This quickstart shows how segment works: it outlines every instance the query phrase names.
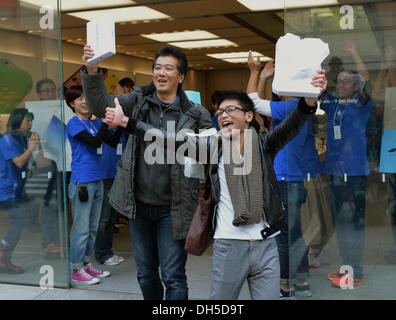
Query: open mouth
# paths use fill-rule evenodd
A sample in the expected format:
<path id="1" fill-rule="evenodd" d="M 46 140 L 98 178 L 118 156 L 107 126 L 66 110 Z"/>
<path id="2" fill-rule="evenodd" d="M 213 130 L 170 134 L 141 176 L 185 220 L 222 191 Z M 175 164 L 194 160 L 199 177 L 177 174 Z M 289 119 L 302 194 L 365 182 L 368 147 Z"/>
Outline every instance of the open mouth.
<path id="1" fill-rule="evenodd" d="M 167 83 L 167 80 L 163 79 L 159 79 L 158 82 L 159 84 L 163 84 Z"/>
<path id="2" fill-rule="evenodd" d="M 222 124 L 223 129 L 232 129 L 233 125 L 233 123 L 229 121 L 224 121 L 220 124 Z"/>

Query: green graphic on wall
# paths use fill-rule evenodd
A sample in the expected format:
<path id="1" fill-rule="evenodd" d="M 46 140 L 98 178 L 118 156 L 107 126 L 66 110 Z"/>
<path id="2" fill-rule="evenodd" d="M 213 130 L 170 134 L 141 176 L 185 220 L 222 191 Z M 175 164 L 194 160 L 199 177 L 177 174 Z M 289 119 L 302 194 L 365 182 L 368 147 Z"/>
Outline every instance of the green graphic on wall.
<path id="1" fill-rule="evenodd" d="M 28 94 L 32 88 L 32 79 L 31 75 L 16 65 L 5 58 L 1 58 L 0 61 L 0 114 L 7 114 L 11 112 L 24 98 Z"/>

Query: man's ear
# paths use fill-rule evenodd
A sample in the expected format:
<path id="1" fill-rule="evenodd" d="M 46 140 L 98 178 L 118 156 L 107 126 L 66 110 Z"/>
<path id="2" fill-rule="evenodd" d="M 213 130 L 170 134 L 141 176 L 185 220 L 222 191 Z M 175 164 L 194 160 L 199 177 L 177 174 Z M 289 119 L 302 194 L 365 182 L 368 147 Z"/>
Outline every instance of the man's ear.
<path id="1" fill-rule="evenodd" d="M 186 76 L 182 74 L 180 75 L 179 73 L 179 84 L 183 84 L 185 77 Z"/>
<path id="2" fill-rule="evenodd" d="M 245 121 L 249 123 L 250 124 L 252 122 L 254 114 L 253 116 L 253 112 L 249 111 L 250 112 L 246 112 L 245 115 Z"/>

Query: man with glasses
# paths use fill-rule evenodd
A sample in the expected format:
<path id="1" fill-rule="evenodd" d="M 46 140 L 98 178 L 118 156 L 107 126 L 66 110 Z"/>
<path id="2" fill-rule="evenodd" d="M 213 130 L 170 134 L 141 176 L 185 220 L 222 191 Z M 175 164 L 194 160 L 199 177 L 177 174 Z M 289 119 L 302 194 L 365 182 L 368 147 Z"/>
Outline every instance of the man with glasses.
<path id="1" fill-rule="evenodd" d="M 233 300 L 237 299 L 243 284 L 247 279 L 252 299 L 269 300 L 279 299 L 280 273 L 277 246 L 274 237 L 285 223 L 285 216 L 278 189 L 273 164 L 277 152 L 296 136 L 308 118 L 316 109 L 316 98 L 301 98 L 295 111 L 275 129 L 268 133 L 259 131 L 259 126 L 255 119 L 255 105 L 246 93 L 235 91 L 224 91 L 219 101 L 219 106 L 216 114 L 221 132 L 208 138 L 198 139 L 186 139 L 179 141 L 164 130 L 152 130 L 153 126 L 134 117 L 124 115 L 122 108 L 117 104 L 115 109 L 107 108 L 106 121 L 123 125 L 129 133 L 143 138 L 146 134 L 171 141 L 175 140 L 176 145 L 184 143 L 205 143 L 211 146 L 207 150 L 217 150 L 208 154 L 206 159 L 198 158 L 203 163 L 210 161 L 210 176 L 212 192 L 212 205 L 214 217 L 214 240 L 211 275 L 210 299 Z M 312 84 L 325 90 L 327 82 L 322 69 L 313 80 Z M 210 159 L 214 154 L 218 158 Z"/>
<path id="2" fill-rule="evenodd" d="M 117 173 L 109 196 L 111 205 L 120 213 L 130 218 L 130 232 L 134 256 L 136 264 L 138 281 L 145 299 L 163 300 L 163 283 L 166 289 L 165 299 L 183 300 L 188 298 L 188 292 L 185 268 L 187 254 L 184 249 L 185 239 L 197 202 L 200 185 L 199 179 L 188 178 L 184 177 L 184 166 L 178 163 L 149 163 L 145 161 L 145 150 L 151 144 L 140 137 L 130 136 L 117 168 Z M 183 129 L 189 129 L 195 132 L 213 127 L 209 112 L 204 107 L 190 102 L 182 88 L 188 69 L 187 59 L 183 53 L 177 49 L 168 46 L 159 49 L 153 63 L 153 84 L 141 87 L 136 86 L 133 92 L 118 96 L 119 103 L 127 116 L 145 121 L 157 129 L 167 130 L 168 125 L 174 125 L 176 133 Z M 104 118 L 106 106 L 114 106 L 114 96 L 106 93 L 101 72 L 98 73 L 98 65 L 86 62 L 94 55 L 90 45 L 84 47 L 82 79 L 89 110 L 95 115 Z M 161 279 L 158 271 L 161 266 Z"/>

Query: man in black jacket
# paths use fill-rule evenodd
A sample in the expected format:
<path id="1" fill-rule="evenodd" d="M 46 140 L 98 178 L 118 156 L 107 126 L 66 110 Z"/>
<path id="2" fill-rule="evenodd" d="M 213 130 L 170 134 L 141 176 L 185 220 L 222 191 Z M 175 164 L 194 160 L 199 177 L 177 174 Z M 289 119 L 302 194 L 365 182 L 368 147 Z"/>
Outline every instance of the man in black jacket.
<path id="1" fill-rule="evenodd" d="M 129 133 L 152 140 L 154 136 L 163 141 L 175 140 L 178 147 L 183 143 L 189 143 L 198 150 L 203 140 L 211 145 L 216 144 L 217 157 L 210 160 L 210 173 L 214 222 L 214 236 L 215 240 L 212 263 L 210 299 L 237 299 L 244 281 L 248 280 L 252 299 L 279 299 L 280 274 L 278 252 L 274 237 L 286 221 L 273 166 L 274 159 L 278 151 L 297 135 L 309 116 L 316 112 L 316 98 L 300 99 L 298 106 L 278 127 L 269 133 L 259 132 L 254 116 L 254 104 L 245 93 L 233 91 L 225 91 L 219 102 L 219 107 L 216 113 L 221 131 L 220 135 L 197 139 L 186 138 L 178 143 L 176 137 L 165 131 L 154 131 L 151 125 L 124 115 L 121 107 L 116 102 L 116 108 L 107 108 L 106 117 L 108 121 L 124 126 Z M 312 84 L 325 90 L 327 83 L 324 72 L 322 69 L 313 79 Z M 206 159 L 198 159 L 206 163 Z"/>

